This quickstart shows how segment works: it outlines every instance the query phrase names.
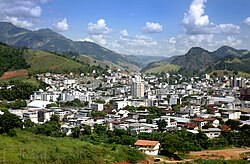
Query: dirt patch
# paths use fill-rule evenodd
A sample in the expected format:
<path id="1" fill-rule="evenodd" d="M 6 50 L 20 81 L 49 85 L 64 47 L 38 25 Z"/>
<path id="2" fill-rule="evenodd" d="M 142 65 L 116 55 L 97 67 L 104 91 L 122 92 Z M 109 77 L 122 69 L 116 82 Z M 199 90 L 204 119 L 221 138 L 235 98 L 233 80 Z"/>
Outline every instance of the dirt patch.
<path id="1" fill-rule="evenodd" d="M 232 160 L 236 160 L 241 159 L 241 157 L 240 155 L 247 152 L 250 152 L 250 148 L 235 148 L 233 149 L 216 150 L 208 150 L 204 151 L 190 152 L 190 154 L 191 158 L 198 159 L 196 158 L 209 159 L 217 159 Z"/>
<path id="2" fill-rule="evenodd" d="M 214 160 L 237 160 L 242 159 L 241 154 L 246 153 L 250 153 L 250 148 L 236 148 L 232 149 L 214 150 L 195 151 L 190 152 L 189 157 L 188 159 L 180 160 L 174 160 L 166 159 L 158 157 L 160 160 L 160 162 L 169 163 L 176 163 L 189 162 L 193 161 L 197 159 Z M 152 159 L 150 162 L 150 163 L 154 163 Z"/>
<path id="3" fill-rule="evenodd" d="M 24 69 L 20 70 L 12 71 L 9 71 L 4 73 L 0 78 L 1 79 L 6 79 L 14 77 L 23 76 L 29 75 L 28 74 L 28 70 Z"/>

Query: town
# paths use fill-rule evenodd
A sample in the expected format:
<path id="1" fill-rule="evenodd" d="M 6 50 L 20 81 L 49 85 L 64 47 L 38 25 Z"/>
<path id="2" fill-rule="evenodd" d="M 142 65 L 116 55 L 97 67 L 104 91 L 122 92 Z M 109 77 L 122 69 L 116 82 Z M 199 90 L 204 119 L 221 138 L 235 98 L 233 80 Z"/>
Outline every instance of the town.
<path id="1" fill-rule="evenodd" d="M 86 75 L 82 74 L 74 75 L 73 73 L 65 74 L 58 74 L 46 73 L 37 75 L 38 79 L 47 84 L 46 90 L 39 90 L 34 92 L 27 101 L 27 106 L 20 109 L 7 109 L 12 113 L 16 115 L 24 121 L 29 120 L 37 124 L 42 124 L 50 120 L 52 115 L 58 116 L 61 122 L 61 131 L 67 135 L 71 135 L 76 127 L 83 127 L 85 124 L 93 129 L 95 124 L 104 126 L 109 130 L 113 131 L 114 129 L 129 130 L 132 135 L 138 135 L 139 133 L 169 132 L 184 130 L 195 134 L 204 133 L 209 139 L 218 138 L 222 131 L 227 131 L 234 130 L 224 123 L 230 120 L 238 120 L 240 126 L 250 125 L 250 96 L 249 79 L 235 75 L 218 77 L 214 75 L 210 75 L 206 74 L 202 77 L 184 77 L 179 74 L 173 74 L 163 73 L 159 75 L 144 75 L 125 72 L 118 69 L 114 71 L 110 70 L 106 74 L 95 76 L 95 70 L 90 74 Z M 159 146 L 157 141 L 138 140 L 135 144 L 140 150 L 150 155 L 157 155 L 159 150 Z M 156 148 L 150 151 L 154 147 L 147 147 L 155 141 Z M 11 90 L 13 86 L 6 87 Z"/>

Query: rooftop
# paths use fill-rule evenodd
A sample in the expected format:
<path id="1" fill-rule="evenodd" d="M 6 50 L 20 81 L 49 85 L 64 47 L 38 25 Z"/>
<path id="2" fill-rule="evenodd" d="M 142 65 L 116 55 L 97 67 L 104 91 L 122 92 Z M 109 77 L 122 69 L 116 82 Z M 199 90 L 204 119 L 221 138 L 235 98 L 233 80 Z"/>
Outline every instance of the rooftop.
<path id="1" fill-rule="evenodd" d="M 144 140 L 137 140 L 134 145 L 137 146 L 156 146 L 159 142 L 160 141 L 156 141 Z"/>

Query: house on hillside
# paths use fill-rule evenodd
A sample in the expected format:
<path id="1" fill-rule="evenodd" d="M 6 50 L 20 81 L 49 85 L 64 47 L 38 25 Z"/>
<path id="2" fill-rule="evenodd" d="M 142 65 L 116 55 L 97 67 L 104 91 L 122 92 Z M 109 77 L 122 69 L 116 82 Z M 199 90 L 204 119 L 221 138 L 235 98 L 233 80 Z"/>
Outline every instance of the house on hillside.
<path id="1" fill-rule="evenodd" d="M 160 147 L 160 145 L 159 141 L 142 140 L 141 140 L 137 140 L 134 145 L 136 149 L 137 148 L 140 151 L 148 155 L 150 155 L 154 156 L 158 155 Z"/>

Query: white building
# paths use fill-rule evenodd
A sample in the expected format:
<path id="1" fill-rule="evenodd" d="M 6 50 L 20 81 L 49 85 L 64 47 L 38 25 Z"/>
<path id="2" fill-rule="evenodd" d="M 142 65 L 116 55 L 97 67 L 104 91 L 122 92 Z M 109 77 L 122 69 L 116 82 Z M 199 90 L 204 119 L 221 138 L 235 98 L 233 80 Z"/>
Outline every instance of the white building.
<path id="1" fill-rule="evenodd" d="M 177 95 L 171 95 L 170 99 L 169 100 L 169 105 L 173 105 L 178 103 L 179 96 Z"/>
<path id="2" fill-rule="evenodd" d="M 99 103 L 91 103 L 90 105 L 91 109 L 93 109 L 99 111 L 103 111 L 104 107 L 104 105 Z"/>
<path id="3" fill-rule="evenodd" d="M 144 96 L 144 81 L 142 81 L 140 76 L 134 76 L 136 77 L 132 79 L 131 92 L 132 97 L 135 98 L 143 98 Z"/>
<path id="4" fill-rule="evenodd" d="M 46 108 L 47 105 L 52 103 L 52 102 L 37 100 L 35 100 L 33 101 L 28 104 L 27 105 L 28 108 L 37 109 L 42 109 Z"/>
<path id="5" fill-rule="evenodd" d="M 142 152 L 148 155 L 150 155 L 154 156 L 158 155 L 160 147 L 160 145 L 159 141 L 142 140 L 141 140 L 137 140 L 135 144 L 134 144 L 137 149 Z"/>
<path id="6" fill-rule="evenodd" d="M 207 136 L 207 137 L 211 139 L 216 138 L 218 138 L 219 137 L 221 133 L 221 129 L 217 128 L 209 128 L 207 129 L 202 129 L 201 132 L 204 132 Z"/>
<path id="7" fill-rule="evenodd" d="M 23 120 L 25 121 L 26 120 L 30 120 L 35 123 L 38 123 L 38 112 L 36 111 L 30 111 L 23 113 Z"/>
<path id="8" fill-rule="evenodd" d="M 225 120 L 230 119 L 235 120 L 239 119 L 241 115 L 241 111 L 238 111 L 234 110 L 236 111 L 230 110 L 232 111 L 228 110 L 224 112 L 222 112 L 221 117 L 225 118 Z"/>
<path id="9" fill-rule="evenodd" d="M 113 104 L 113 108 L 115 109 L 119 109 L 118 110 L 123 108 L 127 106 L 131 106 L 131 101 L 115 101 Z"/>

